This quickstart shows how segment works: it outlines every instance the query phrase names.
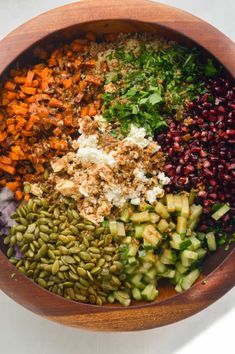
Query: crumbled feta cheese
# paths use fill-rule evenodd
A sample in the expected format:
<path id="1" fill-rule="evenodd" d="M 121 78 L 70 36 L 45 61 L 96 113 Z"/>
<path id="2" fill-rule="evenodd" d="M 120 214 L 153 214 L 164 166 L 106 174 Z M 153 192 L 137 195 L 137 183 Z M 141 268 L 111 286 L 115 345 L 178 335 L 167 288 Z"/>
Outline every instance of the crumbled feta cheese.
<path id="1" fill-rule="evenodd" d="M 131 199 L 130 203 L 134 205 L 139 205 L 141 200 L 140 199 L 138 196 L 137 198 L 135 198 Z"/>
<path id="2" fill-rule="evenodd" d="M 143 148 L 147 147 L 152 140 L 149 136 L 148 140 L 146 137 L 145 139 L 146 133 L 146 132 L 144 128 L 139 128 L 136 126 L 132 124 L 131 125 L 131 129 L 128 135 L 124 140 L 132 144 L 136 144 L 141 147 Z"/>
<path id="3" fill-rule="evenodd" d="M 78 143 L 80 148 L 92 147 L 96 148 L 97 146 L 97 136 L 95 134 L 91 135 L 80 134 L 82 135 L 77 139 L 77 143 Z"/>
<path id="4" fill-rule="evenodd" d="M 30 188 L 31 186 L 30 193 L 36 196 L 41 197 L 43 193 L 42 189 L 40 188 L 38 184 L 34 183 L 36 184 L 32 184 L 31 183 Z"/>
<path id="5" fill-rule="evenodd" d="M 110 153 L 108 154 L 104 152 L 100 149 L 98 149 L 94 147 L 85 147 L 83 148 L 79 148 L 77 152 L 77 158 L 81 160 L 82 161 L 86 161 L 97 164 L 105 164 L 111 166 L 109 167 L 113 167 L 116 164 L 115 160 Z"/>
<path id="6" fill-rule="evenodd" d="M 140 169 L 136 168 L 133 172 L 135 176 L 139 181 L 144 182 L 148 182 L 149 180 L 150 179 L 146 177 L 145 174 L 146 172 L 142 169 Z"/>
<path id="7" fill-rule="evenodd" d="M 166 185 L 170 183 L 170 178 L 166 176 L 164 172 L 159 172 L 157 176 L 157 177 L 159 181 L 162 185 Z"/>
<path id="8" fill-rule="evenodd" d="M 163 197 L 164 194 L 164 190 L 160 187 L 156 186 L 158 187 L 153 187 L 153 189 L 147 191 L 146 193 L 146 197 L 147 201 L 151 204 L 157 199 L 155 198 L 159 198 Z"/>
<path id="9" fill-rule="evenodd" d="M 115 187 L 112 189 L 106 188 L 105 193 L 107 200 L 113 204 L 114 205 L 118 207 L 122 207 L 126 202 L 126 198 L 122 195 L 122 192 L 120 187 Z"/>

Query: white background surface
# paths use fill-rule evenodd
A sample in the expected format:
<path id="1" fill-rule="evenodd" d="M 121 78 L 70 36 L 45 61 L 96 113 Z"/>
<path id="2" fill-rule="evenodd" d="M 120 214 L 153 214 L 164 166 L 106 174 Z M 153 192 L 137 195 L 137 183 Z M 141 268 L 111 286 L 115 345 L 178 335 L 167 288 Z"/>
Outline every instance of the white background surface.
<path id="1" fill-rule="evenodd" d="M 157 329 L 142 332 L 130 333 L 96 333 L 67 328 L 48 321 L 37 316 L 15 303 L 4 294 L 0 292 L 0 354 L 7 354 L 117 354 L 196 354 L 200 353 L 227 354 L 234 353 L 235 293 L 235 288 L 220 300 L 202 312 L 190 318 L 176 324 Z M 235 40 L 235 0 L 161 0 L 161 2 L 184 9 L 206 20 L 226 34 L 231 39 Z M 0 38 L 4 37 L 8 32 L 34 16 L 47 10 L 74 1 L 58 0 L 0 0 Z"/>

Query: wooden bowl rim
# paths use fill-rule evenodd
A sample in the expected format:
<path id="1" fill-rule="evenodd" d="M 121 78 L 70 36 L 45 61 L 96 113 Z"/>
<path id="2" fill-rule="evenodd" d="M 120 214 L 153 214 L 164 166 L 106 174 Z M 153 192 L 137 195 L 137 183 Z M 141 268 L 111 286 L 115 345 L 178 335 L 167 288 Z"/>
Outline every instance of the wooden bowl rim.
<path id="1" fill-rule="evenodd" d="M 220 61 L 233 77 L 235 76 L 235 62 L 231 60 L 235 53 L 235 46 L 232 41 L 216 29 L 204 21 L 192 15 L 169 6 L 144 0 L 126 0 L 121 6 L 121 15 L 112 11 L 114 6 L 120 6 L 120 0 L 108 0 L 98 4 L 93 0 L 87 0 L 62 6 L 42 14 L 36 17 L 17 28 L 4 38 L 0 43 L 0 76 L 4 73 L 5 69 L 22 53 L 31 46 L 45 37 L 60 30 L 79 24 L 109 20 L 126 20 L 157 24 L 189 38 L 207 50 Z M 62 323 L 68 324 L 64 318 L 68 315 L 74 315 L 77 320 L 71 324 L 87 328 L 96 329 L 96 324 L 90 326 L 76 318 L 87 310 L 88 314 L 120 313 L 126 311 L 134 313 L 146 315 L 146 311 L 150 308 L 158 315 L 158 308 L 166 308 L 171 312 L 175 306 L 185 304 L 196 300 L 201 302 L 200 306 L 182 311 L 182 315 L 177 315 L 174 320 L 169 320 L 163 316 L 162 320 L 156 319 L 143 328 L 150 328 L 174 322 L 187 317 L 203 309 L 223 295 L 235 285 L 235 275 L 233 270 L 235 265 L 235 254 L 234 248 L 223 261 L 201 282 L 196 283 L 193 287 L 185 292 L 161 301 L 142 305 L 136 305 L 128 307 L 100 306 L 75 302 L 56 295 L 42 288 L 15 268 L 0 249 L 0 267 L 6 274 L 0 274 L 0 288 L 11 297 L 28 309 Z M 201 40 L 193 32 L 199 25 L 210 34 L 212 41 L 222 41 L 221 45 L 226 56 L 218 55 Z M 31 297 L 26 295 L 19 286 L 20 281 L 32 290 L 35 296 Z M 42 308 L 36 298 L 37 294 L 48 300 L 49 306 Z M 52 26 L 50 20 L 56 19 L 58 15 L 65 12 L 72 15 L 63 18 Z M 59 316 L 55 311 L 48 308 L 53 307 L 53 303 L 60 306 L 62 310 Z M 136 323 L 131 327 L 125 326 L 125 330 L 143 329 Z M 193 22 L 186 31 L 180 24 L 180 19 L 184 23 Z M 148 9 L 153 15 L 143 12 L 140 16 L 139 9 Z M 79 11 L 80 18 L 76 20 L 71 13 Z M 99 12 L 91 11 L 96 5 L 100 8 Z M 126 12 L 131 6 L 133 11 L 127 16 Z M 223 288 L 219 293 L 216 289 L 223 284 Z M 101 325 L 99 329 L 112 329 Z M 174 21 L 167 20 L 167 13 Z M 66 314 L 62 311 L 69 309 Z M 43 21 L 44 27 L 40 26 Z M 14 277 L 10 276 L 15 273 Z M 113 330 L 121 330 L 116 328 Z"/>

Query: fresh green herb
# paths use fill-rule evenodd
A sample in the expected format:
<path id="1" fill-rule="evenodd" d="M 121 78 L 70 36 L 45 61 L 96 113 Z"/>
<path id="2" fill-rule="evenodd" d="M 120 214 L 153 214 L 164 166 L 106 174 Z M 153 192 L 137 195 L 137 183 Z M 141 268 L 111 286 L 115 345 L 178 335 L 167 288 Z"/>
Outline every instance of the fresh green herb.
<path id="1" fill-rule="evenodd" d="M 116 49 L 112 54 L 112 58 L 118 59 L 120 69 L 114 68 L 114 73 L 110 72 L 106 74 L 110 83 L 110 78 L 118 76 L 118 86 L 114 93 L 105 93 L 103 96 L 104 102 L 103 113 L 105 118 L 110 122 L 119 120 L 121 132 L 124 136 L 128 134 L 131 123 L 140 127 L 144 127 L 149 135 L 153 134 L 155 130 L 161 130 L 167 126 L 167 117 L 175 114 L 177 119 L 181 119 L 185 105 L 189 100 L 193 100 L 198 94 L 205 92 L 205 86 L 202 79 L 205 74 L 205 67 L 200 63 L 199 52 L 196 48 L 190 49 L 177 45 L 165 48 L 161 47 L 157 49 L 146 44 L 140 41 L 140 49 L 137 54 L 130 50 L 123 47 Z M 214 66 L 212 62 L 208 60 L 207 65 L 206 73 L 212 75 Z"/>
<path id="2" fill-rule="evenodd" d="M 212 59 L 208 59 L 205 67 L 205 76 L 207 77 L 211 77 L 215 76 L 218 72 L 218 70 L 215 66 Z"/>

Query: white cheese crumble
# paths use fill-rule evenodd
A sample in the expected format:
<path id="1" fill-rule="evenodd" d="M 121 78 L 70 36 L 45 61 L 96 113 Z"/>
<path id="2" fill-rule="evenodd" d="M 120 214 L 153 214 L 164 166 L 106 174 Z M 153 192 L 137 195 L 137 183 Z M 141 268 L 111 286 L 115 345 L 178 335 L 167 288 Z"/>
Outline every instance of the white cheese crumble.
<path id="1" fill-rule="evenodd" d="M 164 194 L 164 190 L 162 188 L 157 186 L 158 187 L 153 187 L 153 189 L 147 191 L 146 194 L 146 198 L 149 203 L 152 204 L 156 199 L 157 198 L 163 197 Z"/>
<path id="2" fill-rule="evenodd" d="M 145 138 L 146 134 L 146 132 L 144 128 L 139 128 L 136 126 L 132 124 L 131 123 L 131 128 L 129 133 L 127 137 L 123 140 L 132 144 L 135 144 L 143 148 L 147 147 L 152 140 L 149 136 L 149 138 Z"/>
<path id="3" fill-rule="evenodd" d="M 140 169 L 136 168 L 133 172 L 135 176 L 139 181 L 144 182 L 148 182 L 149 180 L 150 179 L 145 176 L 146 172 L 142 169 Z"/>
<path id="4" fill-rule="evenodd" d="M 170 183 L 170 178 L 166 176 L 164 172 L 159 172 L 157 176 L 157 177 L 159 181 L 162 185 L 166 185 Z"/>
<path id="5" fill-rule="evenodd" d="M 126 203 L 126 199 L 122 194 L 122 192 L 120 187 L 115 187 L 112 189 L 106 188 L 105 192 L 107 200 L 113 204 L 114 205 L 118 207 L 124 207 L 122 206 Z"/>
<path id="6" fill-rule="evenodd" d="M 77 139 L 77 143 L 78 143 L 80 148 L 92 147 L 95 148 L 97 147 L 97 136 L 95 134 L 91 135 L 89 135 L 81 134 L 79 138 Z"/>
<path id="7" fill-rule="evenodd" d="M 111 166 L 109 167 L 114 167 L 114 166 L 116 162 L 115 160 L 110 153 L 108 154 L 104 152 L 100 149 L 98 149 L 94 147 L 85 147 L 83 148 L 79 148 L 76 155 L 78 159 L 79 159 L 82 161 L 86 161 L 97 164 L 105 164 Z"/>

